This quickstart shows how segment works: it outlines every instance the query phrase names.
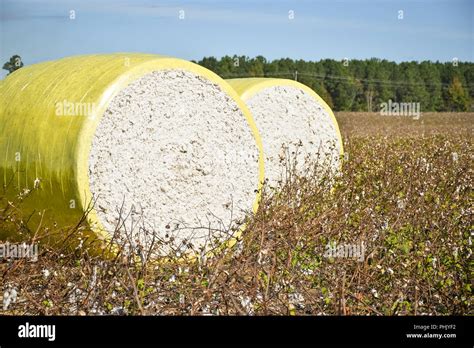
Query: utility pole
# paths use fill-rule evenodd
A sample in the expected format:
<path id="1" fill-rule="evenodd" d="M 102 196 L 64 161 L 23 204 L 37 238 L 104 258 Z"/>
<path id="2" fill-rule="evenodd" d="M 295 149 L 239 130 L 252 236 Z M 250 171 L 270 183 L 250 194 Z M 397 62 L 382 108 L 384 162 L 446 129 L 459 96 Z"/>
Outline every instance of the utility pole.
<path id="1" fill-rule="evenodd" d="M 295 81 L 299 81 L 297 80 L 298 76 L 298 72 L 296 69 L 295 74 Z"/>

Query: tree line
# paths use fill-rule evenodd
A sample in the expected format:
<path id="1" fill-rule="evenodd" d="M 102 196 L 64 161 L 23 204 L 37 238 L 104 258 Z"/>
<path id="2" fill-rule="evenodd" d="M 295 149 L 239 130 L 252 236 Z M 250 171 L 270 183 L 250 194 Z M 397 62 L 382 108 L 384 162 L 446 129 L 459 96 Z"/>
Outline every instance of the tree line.
<path id="1" fill-rule="evenodd" d="M 375 58 L 364 60 L 348 60 L 338 61 L 331 59 L 315 61 L 295 60 L 286 58 L 269 61 L 261 55 L 253 58 L 233 55 L 220 58 L 206 57 L 196 63 L 213 71 L 224 78 L 253 77 L 269 77 L 294 79 L 310 87 L 324 99 L 330 107 L 337 111 L 379 111 L 382 104 L 387 102 L 410 103 L 419 103 L 421 111 L 474 111 L 474 63 L 453 61 L 444 63 L 427 61 L 398 63 Z M 23 63 L 19 55 L 14 55 L 2 67 L 10 73 L 22 67 Z"/>
<path id="2" fill-rule="evenodd" d="M 381 104 L 389 101 L 403 103 L 419 103 L 421 111 L 474 111 L 474 63 L 453 61 L 444 63 L 427 61 L 419 62 L 406 62 L 398 63 L 375 58 L 364 60 L 350 60 L 338 61 L 331 59 L 325 59 L 317 61 L 294 60 L 289 58 L 278 59 L 269 61 L 262 56 L 251 58 L 244 56 L 225 56 L 220 59 L 213 57 L 205 57 L 197 63 L 213 71 L 224 78 L 253 77 L 267 77 L 295 79 L 311 88 L 317 93 L 336 111 L 379 111 Z"/>

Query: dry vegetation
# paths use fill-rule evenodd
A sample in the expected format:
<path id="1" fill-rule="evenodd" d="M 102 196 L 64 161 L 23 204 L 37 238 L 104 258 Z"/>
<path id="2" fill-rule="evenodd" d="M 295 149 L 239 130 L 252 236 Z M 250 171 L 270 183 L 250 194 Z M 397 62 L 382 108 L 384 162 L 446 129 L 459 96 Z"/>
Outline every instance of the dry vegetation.
<path id="1" fill-rule="evenodd" d="M 5 260 L 0 262 L 1 296 L 15 288 L 17 299 L 0 312 L 8 314 L 111 314 L 232 315 L 236 314 L 277 315 L 305 314 L 328 315 L 371 315 L 472 314 L 472 292 L 473 170 L 473 132 L 474 114 L 425 114 L 418 121 L 405 117 L 384 117 L 374 114 L 337 114 L 345 144 L 346 155 L 341 175 L 335 179 L 333 191 L 325 189 L 328 178 L 308 174 L 305 178 L 290 177 L 285 187 L 272 195 L 265 192 L 259 213 L 250 218 L 247 232 L 235 247 L 213 258 L 202 258 L 196 263 L 138 263 L 136 258 L 122 254 L 111 260 L 104 260 L 79 249 L 73 250 L 41 246 L 39 261 Z M 360 245 L 363 241 L 365 253 L 362 263 L 354 258 L 324 257 L 327 243 Z M 16 210 L 8 209 L 9 204 L 4 198 L 1 202 L 0 224 L 10 223 Z"/>

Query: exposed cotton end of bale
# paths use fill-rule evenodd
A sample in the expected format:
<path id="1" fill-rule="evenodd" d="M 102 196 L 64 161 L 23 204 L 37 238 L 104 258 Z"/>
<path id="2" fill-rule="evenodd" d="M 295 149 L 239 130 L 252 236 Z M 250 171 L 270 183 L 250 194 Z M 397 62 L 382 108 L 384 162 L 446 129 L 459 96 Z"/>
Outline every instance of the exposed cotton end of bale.
<path id="1" fill-rule="evenodd" d="M 149 245 L 153 238 L 172 242 L 172 247 L 184 249 L 205 247 L 216 238 L 221 240 L 229 237 L 229 229 L 242 223 L 246 213 L 250 212 L 258 186 L 258 149 L 249 127 L 241 110 L 236 103 L 216 85 L 201 77 L 182 70 L 164 70 L 150 73 L 126 87 L 111 101 L 95 133 L 89 159 L 89 174 L 92 194 L 95 198 L 98 217 L 107 231 L 113 231 L 117 225 L 121 236 L 129 233 L 143 244 Z"/>
<path id="2" fill-rule="evenodd" d="M 288 170 L 295 171 L 300 176 L 316 168 L 330 174 L 335 173 L 340 166 L 340 156 L 342 152 L 342 143 L 338 127 L 334 117 L 329 107 L 304 85 L 295 82 L 278 79 L 248 79 L 252 82 L 246 83 L 244 78 L 239 80 L 228 80 L 232 86 L 236 82 L 237 88 L 252 113 L 262 138 L 265 160 L 265 176 L 269 186 L 278 187 L 288 178 Z"/>

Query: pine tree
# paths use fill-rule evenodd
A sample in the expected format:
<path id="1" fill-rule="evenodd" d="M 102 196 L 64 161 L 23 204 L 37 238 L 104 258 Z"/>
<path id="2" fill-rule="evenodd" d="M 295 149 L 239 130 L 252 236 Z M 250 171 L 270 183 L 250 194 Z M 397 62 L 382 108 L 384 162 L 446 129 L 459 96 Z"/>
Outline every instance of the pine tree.
<path id="1" fill-rule="evenodd" d="M 470 102 L 469 97 L 461 83 L 459 77 L 455 76 L 452 81 L 448 88 L 447 95 L 448 93 L 449 98 L 448 100 L 451 111 L 468 111 Z"/>

